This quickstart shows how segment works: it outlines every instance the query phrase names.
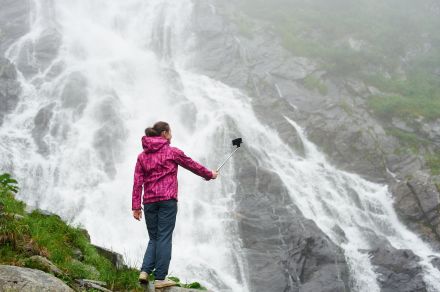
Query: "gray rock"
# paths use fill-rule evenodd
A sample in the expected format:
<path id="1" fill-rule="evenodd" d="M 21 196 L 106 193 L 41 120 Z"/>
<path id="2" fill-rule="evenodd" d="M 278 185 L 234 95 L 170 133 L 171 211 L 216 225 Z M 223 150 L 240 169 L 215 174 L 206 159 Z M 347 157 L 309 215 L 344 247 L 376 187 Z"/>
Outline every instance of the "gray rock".
<path id="1" fill-rule="evenodd" d="M 122 255 L 109 249 L 104 248 L 96 245 L 93 245 L 96 249 L 100 255 L 104 256 L 106 258 L 118 269 L 126 267 L 124 259 Z"/>
<path id="2" fill-rule="evenodd" d="M 84 256 L 82 252 L 79 248 L 74 248 L 73 251 L 73 257 L 78 260 L 81 261 L 85 260 L 84 259 Z"/>
<path id="3" fill-rule="evenodd" d="M 0 0 L 0 7 L 3 7 L 0 11 L 0 56 L 3 56 L 4 52 L 11 44 L 17 40 L 22 36 L 28 32 L 30 23 L 29 22 L 30 19 L 29 15 L 32 4 L 32 2 L 28 0 L 21 1 L 11 0 Z"/>
<path id="4" fill-rule="evenodd" d="M 413 230 L 419 233 L 425 240 L 438 249 L 440 248 L 440 195 L 436 185 L 431 177 L 426 173 L 420 171 L 415 173 L 413 177 L 406 181 L 402 181 L 393 186 L 392 191 L 395 198 L 395 203 L 394 205 L 399 216 Z"/>
<path id="5" fill-rule="evenodd" d="M 35 265 L 39 267 L 39 269 L 44 271 L 48 273 L 54 274 L 56 276 L 63 276 L 64 274 L 58 267 L 49 260 L 47 258 L 37 255 L 35 255 L 26 260 L 27 265 L 31 265 L 33 268 Z"/>
<path id="6" fill-rule="evenodd" d="M 389 246 L 379 248 L 370 252 L 371 263 L 375 266 L 375 271 L 379 274 L 378 281 L 382 292 L 393 292 L 397 291 L 402 292 L 411 292 L 418 291 L 423 292 L 427 291 L 426 286 L 423 280 L 423 269 L 418 263 L 420 258 L 414 254 L 411 250 L 400 250 Z"/>
<path id="7" fill-rule="evenodd" d="M 264 122 L 264 124 L 269 125 L 274 131 L 278 132 L 280 138 L 288 145 L 297 153 L 304 156 L 304 146 L 294 126 L 289 123 L 286 119 L 294 120 L 294 110 L 290 104 L 283 99 L 277 99 L 275 100 L 260 100 L 254 103 L 253 107 L 256 117 L 260 120 Z"/>
<path id="8" fill-rule="evenodd" d="M 354 105 L 352 99 L 349 98 L 345 99 L 338 99 L 332 102 L 327 102 L 310 112 L 305 112 L 299 121 L 307 130 L 308 138 L 320 147 L 320 149 L 326 153 L 329 160 L 340 168 L 360 174 L 366 178 L 375 181 L 384 182 L 389 175 L 387 171 L 387 157 L 388 153 L 393 153 L 398 144 L 396 140 L 392 137 L 388 136 L 383 127 L 365 113 L 363 109 Z M 327 96 L 332 100 L 333 96 L 332 93 Z M 398 165 L 396 164 L 393 169 L 398 170 Z"/>
<path id="9" fill-rule="evenodd" d="M 38 112 L 34 119 L 34 127 L 31 132 L 33 138 L 38 148 L 38 152 L 43 155 L 49 155 L 49 146 L 45 140 L 45 136 L 49 133 L 51 122 L 56 104 L 53 102 L 41 108 Z"/>
<path id="10" fill-rule="evenodd" d="M 408 132 L 414 132 L 414 129 L 408 126 L 406 122 L 405 121 L 401 119 L 396 117 L 392 117 L 391 122 L 394 127 L 401 130 Z"/>
<path id="11" fill-rule="evenodd" d="M 128 133 L 121 116 L 120 111 L 120 102 L 115 93 L 109 93 L 99 105 L 96 109 L 96 118 L 102 126 L 94 133 L 93 141 L 93 145 L 96 149 L 100 158 L 103 163 L 103 167 L 108 176 L 113 179 L 116 174 L 116 163 L 122 160 L 123 155 L 121 150 Z"/>
<path id="12" fill-rule="evenodd" d="M 419 156 L 412 153 L 403 153 L 399 155 L 393 154 L 389 154 L 385 157 L 386 161 L 386 165 L 391 172 L 396 173 L 397 178 L 401 180 L 407 178 L 411 176 L 418 171 L 424 168 L 424 160 Z"/>
<path id="13" fill-rule="evenodd" d="M 86 272 L 89 277 L 94 278 L 98 278 L 100 277 L 100 273 L 96 267 L 92 265 L 84 263 L 76 259 L 72 259 L 72 264 L 79 266 L 81 266 Z"/>
<path id="14" fill-rule="evenodd" d="M 69 292 L 73 292 L 73 290 L 62 281 L 50 274 L 37 270 L 13 266 L 0 265 L 0 291 L 12 291 L 35 292 L 63 292 L 61 291 Z"/>
<path id="15" fill-rule="evenodd" d="M 280 66 L 275 68 L 271 69 L 269 73 L 275 76 L 282 77 L 280 78 L 291 80 L 301 80 L 307 77 L 317 69 L 317 65 L 311 60 L 306 58 L 300 57 L 293 57 L 286 60 L 286 62 L 282 62 Z"/>
<path id="16" fill-rule="evenodd" d="M 81 73 L 77 72 L 72 72 L 69 76 L 61 94 L 61 103 L 62 107 L 67 108 L 73 109 L 76 119 L 80 118 L 87 104 L 88 99 L 87 86 L 87 81 L 85 77 Z"/>
<path id="17" fill-rule="evenodd" d="M 34 55 L 38 64 L 40 71 L 43 71 L 48 68 L 52 61 L 54 60 L 58 53 L 58 50 L 61 44 L 62 37 L 60 32 L 56 28 L 49 27 L 42 31 L 39 37 L 36 41 L 34 45 Z M 50 7 L 44 8 L 51 9 Z"/>
<path id="18" fill-rule="evenodd" d="M 316 225 L 313 221 L 305 219 L 293 203 L 277 174 L 258 166 L 251 150 L 247 147 L 234 161 L 237 170 L 236 179 L 238 183 L 236 196 L 236 215 L 239 220 L 239 230 L 247 265 L 251 268 L 247 271 L 251 291 L 345 291 L 349 291 L 347 282 L 348 270 L 343 253 Z"/>
<path id="19" fill-rule="evenodd" d="M 39 73 L 45 72 L 50 67 L 57 56 L 62 40 L 61 32 L 56 27 L 54 17 L 53 4 L 47 3 L 39 8 L 39 12 L 43 14 L 42 17 L 46 18 L 45 24 L 42 28 L 39 35 L 33 38 L 27 38 L 20 47 L 18 54 L 18 58 L 16 62 L 17 68 L 26 78 L 30 78 Z M 39 82 L 38 80 L 34 80 L 34 82 Z"/>
<path id="20" fill-rule="evenodd" d="M 358 80 L 352 79 L 348 79 L 350 80 L 345 80 L 345 87 L 349 93 L 354 95 L 357 96 L 364 96 L 369 94 L 370 93 L 368 88 L 365 84 L 364 82 Z"/>
<path id="21" fill-rule="evenodd" d="M 102 287 L 107 285 L 105 282 L 93 280 L 85 279 L 76 279 L 75 281 L 83 288 L 96 290 L 106 292 L 111 292 L 111 290 L 107 289 L 104 287 Z"/>
<path id="22" fill-rule="evenodd" d="M 440 119 L 436 120 L 427 122 L 422 124 L 421 129 L 420 129 L 422 133 L 426 135 L 426 137 L 435 142 L 438 147 L 440 147 Z"/>
<path id="23" fill-rule="evenodd" d="M 8 60 L 0 56 L 0 126 L 2 125 L 5 115 L 9 113 L 16 108 L 21 92 L 21 87 L 17 79 L 17 73 L 14 65 Z"/>

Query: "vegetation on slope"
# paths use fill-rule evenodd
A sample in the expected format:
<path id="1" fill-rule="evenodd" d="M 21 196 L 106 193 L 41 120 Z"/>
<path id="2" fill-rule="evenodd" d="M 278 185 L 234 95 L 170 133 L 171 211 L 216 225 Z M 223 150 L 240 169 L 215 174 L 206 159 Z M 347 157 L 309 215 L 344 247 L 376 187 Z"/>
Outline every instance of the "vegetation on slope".
<path id="1" fill-rule="evenodd" d="M 17 181 L 11 178 L 9 174 L 1 174 L 0 179 L 0 264 L 12 265 L 47 270 L 44 266 L 30 259 L 31 256 L 38 255 L 47 258 L 61 270 L 64 275 L 56 275 L 69 285 L 74 284 L 74 279 L 87 279 L 103 281 L 107 283 L 107 287 L 114 291 L 144 291 L 138 282 L 138 269 L 126 268 L 116 269 L 108 259 L 100 255 L 95 248 L 89 241 L 83 230 L 67 225 L 58 215 L 47 215 L 37 210 L 27 213 L 23 202 L 15 199 L 14 195 L 18 190 Z M 184 284 L 179 282 L 180 286 L 204 289 L 199 283 Z M 78 250 L 82 256 L 79 258 L 75 255 Z"/>
<path id="2" fill-rule="evenodd" d="M 373 97 L 371 107 L 379 115 L 390 114 L 407 118 L 422 117 L 429 119 L 440 118 L 440 36 L 437 31 L 440 26 L 440 6 L 433 0 L 428 0 L 421 3 L 408 0 L 397 0 L 379 1 L 363 0 L 354 2 L 347 0 L 316 0 L 312 1 L 300 0 L 276 0 L 269 2 L 262 0 L 239 0 L 240 10 L 250 17 L 268 22 L 272 28 L 282 39 L 284 47 L 297 55 L 319 60 L 324 70 L 331 76 L 353 78 L 358 78 L 386 93 L 390 96 Z"/>
<path id="3" fill-rule="evenodd" d="M 257 19 L 267 23 L 267 28 L 280 37 L 285 48 L 297 56 L 303 56 L 317 61 L 326 73 L 325 78 L 350 79 L 360 80 L 369 87 L 374 87 L 367 103 L 372 113 L 385 122 L 388 134 L 397 138 L 403 146 L 402 151 L 416 153 L 423 155 L 428 166 L 433 174 L 440 174 L 440 155 L 426 150 L 429 143 L 424 136 L 417 132 L 406 132 L 393 126 L 392 121 L 394 117 L 411 124 L 416 120 L 424 122 L 431 122 L 440 118 L 440 35 L 438 31 L 440 24 L 440 4 L 435 0 L 416 2 L 409 0 L 361 0 L 357 1 L 343 0 L 275 0 L 270 2 L 262 0 L 238 0 L 239 11 L 250 19 Z M 304 79 L 304 86 L 311 90 L 317 90 L 324 95 L 327 91 L 324 84 L 317 78 Z M 240 31 L 245 31 L 244 37 L 252 37 L 249 21 L 240 16 Z"/>

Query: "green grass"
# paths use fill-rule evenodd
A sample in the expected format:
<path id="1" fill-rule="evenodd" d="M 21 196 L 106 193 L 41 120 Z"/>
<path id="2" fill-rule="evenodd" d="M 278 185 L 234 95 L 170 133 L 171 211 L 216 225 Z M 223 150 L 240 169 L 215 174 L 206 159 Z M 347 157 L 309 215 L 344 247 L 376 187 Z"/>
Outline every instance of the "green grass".
<path id="1" fill-rule="evenodd" d="M 428 154 L 430 155 L 426 155 L 425 158 L 427 165 L 431 170 L 431 173 L 434 175 L 440 175 L 440 154 Z"/>
<path id="2" fill-rule="evenodd" d="M 83 232 L 78 228 L 68 225 L 56 215 L 45 215 L 36 210 L 30 213 L 25 213 L 25 204 L 15 199 L 14 194 L 18 189 L 14 180 L 10 180 L 10 175 L 8 180 L 0 180 L 0 264 L 14 265 L 45 270 L 39 263 L 28 259 L 35 254 L 46 257 L 66 274 L 59 279 L 70 285 L 76 279 L 83 278 L 104 281 L 110 290 L 125 291 L 144 291 L 138 281 L 139 270 L 131 268 L 116 269 L 107 258 L 101 256 L 88 240 Z M 186 284 L 178 282 L 181 287 L 207 290 L 197 282 Z M 79 249 L 84 256 L 82 260 L 75 259 L 74 249 Z M 15 218 L 13 214 L 20 214 L 24 218 Z"/>
<path id="3" fill-rule="evenodd" d="M 410 0 L 361 0 L 356 2 L 345 0 L 330 1 L 326 0 L 276 0 L 272 1 L 256 0 L 238 0 L 236 4 L 240 13 L 244 13 L 251 19 L 259 19 L 269 24 L 267 28 L 279 36 L 284 47 L 294 55 L 307 57 L 315 60 L 328 74 L 329 78 L 356 78 L 383 91 L 388 98 L 373 97 L 369 103 L 376 114 L 382 117 L 398 116 L 404 118 L 423 117 L 430 120 L 440 118 L 440 78 L 436 72 L 440 67 L 440 37 L 437 32 L 440 25 L 440 18 L 431 11 L 428 4 L 422 5 Z M 304 81 L 308 88 L 317 89 L 323 95 L 327 90 L 312 79 Z M 365 43 L 359 50 L 351 48 L 348 42 L 348 37 Z M 429 49 L 423 49 L 424 44 L 429 44 Z M 414 52 L 408 58 L 408 52 Z M 243 25 L 238 21 L 239 26 Z"/>
<path id="4" fill-rule="evenodd" d="M 440 118 L 440 99 L 435 99 L 422 97 L 418 98 L 414 97 L 408 97 L 396 95 L 391 95 L 389 96 L 373 96 L 369 98 L 368 103 L 369 107 L 380 117 L 385 119 L 389 119 L 393 117 L 398 117 L 406 120 L 423 117 L 431 120 Z"/>
<path id="5" fill-rule="evenodd" d="M 414 133 L 407 132 L 396 128 L 389 128 L 385 130 L 388 134 L 393 136 L 397 138 L 401 143 L 403 147 L 400 151 L 408 151 L 415 154 L 418 154 L 421 146 L 425 146 L 430 142 L 424 139 L 423 139 Z"/>
<path id="6" fill-rule="evenodd" d="M 316 90 L 322 95 L 327 95 L 328 91 L 328 89 L 326 85 L 318 78 L 312 75 L 310 75 L 306 77 L 303 82 L 304 86 L 305 87 L 310 90 Z"/>
<path id="7" fill-rule="evenodd" d="M 414 133 L 407 132 L 396 128 L 389 128 L 385 131 L 390 135 L 396 137 L 399 141 L 403 147 L 398 148 L 396 154 L 398 155 L 411 153 L 416 155 L 421 153 L 420 149 L 423 147 L 428 146 L 431 142 L 421 137 Z M 426 166 L 429 168 L 432 175 L 440 175 L 440 154 L 425 154 L 424 157 L 426 162 Z"/>
<path id="8" fill-rule="evenodd" d="M 26 214 L 25 209 L 25 204 L 15 199 L 12 189 L 7 187 L 10 183 L 4 184 L 0 183 L 0 201 L 2 212 L 0 216 L 0 263 L 34 268 L 45 269 L 27 258 L 33 255 L 40 255 L 46 257 L 66 274 L 62 278 L 68 285 L 73 279 L 82 278 L 105 281 L 111 289 L 142 291 L 137 279 L 138 270 L 128 268 L 117 270 L 108 259 L 102 257 L 90 243 L 80 229 L 68 225 L 55 215 L 48 216 L 36 211 Z M 84 254 L 84 260 L 81 261 L 74 259 L 73 251 L 76 247 Z M 14 218 L 13 214 L 20 214 L 24 217 L 20 219 Z"/>
<path id="9" fill-rule="evenodd" d="M 179 278 L 174 276 L 170 276 L 169 279 L 177 283 L 177 286 L 184 288 L 194 289 L 203 290 L 207 290 L 206 288 L 201 285 L 201 284 L 197 282 L 187 283 L 181 283 L 180 279 Z"/>

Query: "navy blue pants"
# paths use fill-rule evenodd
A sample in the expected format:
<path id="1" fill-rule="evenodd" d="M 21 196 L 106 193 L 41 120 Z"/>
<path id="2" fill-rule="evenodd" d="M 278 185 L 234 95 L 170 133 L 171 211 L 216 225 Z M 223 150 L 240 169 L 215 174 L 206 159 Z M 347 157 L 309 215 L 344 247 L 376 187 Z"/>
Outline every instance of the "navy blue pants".
<path id="1" fill-rule="evenodd" d="M 155 279 L 162 280 L 166 277 L 171 259 L 172 245 L 172 234 L 175 226 L 177 210 L 177 201 L 173 199 L 172 200 L 162 201 L 148 204 L 144 204 L 144 214 L 149 236 L 149 242 L 145 253 L 141 270 L 150 274 L 154 272 Z"/>

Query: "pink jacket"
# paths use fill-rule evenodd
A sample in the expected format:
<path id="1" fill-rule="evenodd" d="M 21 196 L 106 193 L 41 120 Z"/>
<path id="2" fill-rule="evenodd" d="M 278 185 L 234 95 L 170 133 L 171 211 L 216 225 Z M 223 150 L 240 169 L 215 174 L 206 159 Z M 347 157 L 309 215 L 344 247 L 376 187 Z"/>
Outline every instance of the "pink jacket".
<path id="1" fill-rule="evenodd" d="M 132 196 L 132 210 L 137 210 L 141 209 L 141 203 L 142 187 L 144 192 L 143 199 L 143 204 L 172 199 L 177 199 L 178 188 L 177 175 L 178 165 L 179 165 L 208 180 L 212 179 L 212 172 L 200 164 L 194 161 L 183 153 L 184 152 L 177 148 L 169 146 L 169 141 L 162 137 L 149 137 L 145 136 L 141 138 L 144 151 L 138 155 L 134 176 L 134 182 Z"/>

